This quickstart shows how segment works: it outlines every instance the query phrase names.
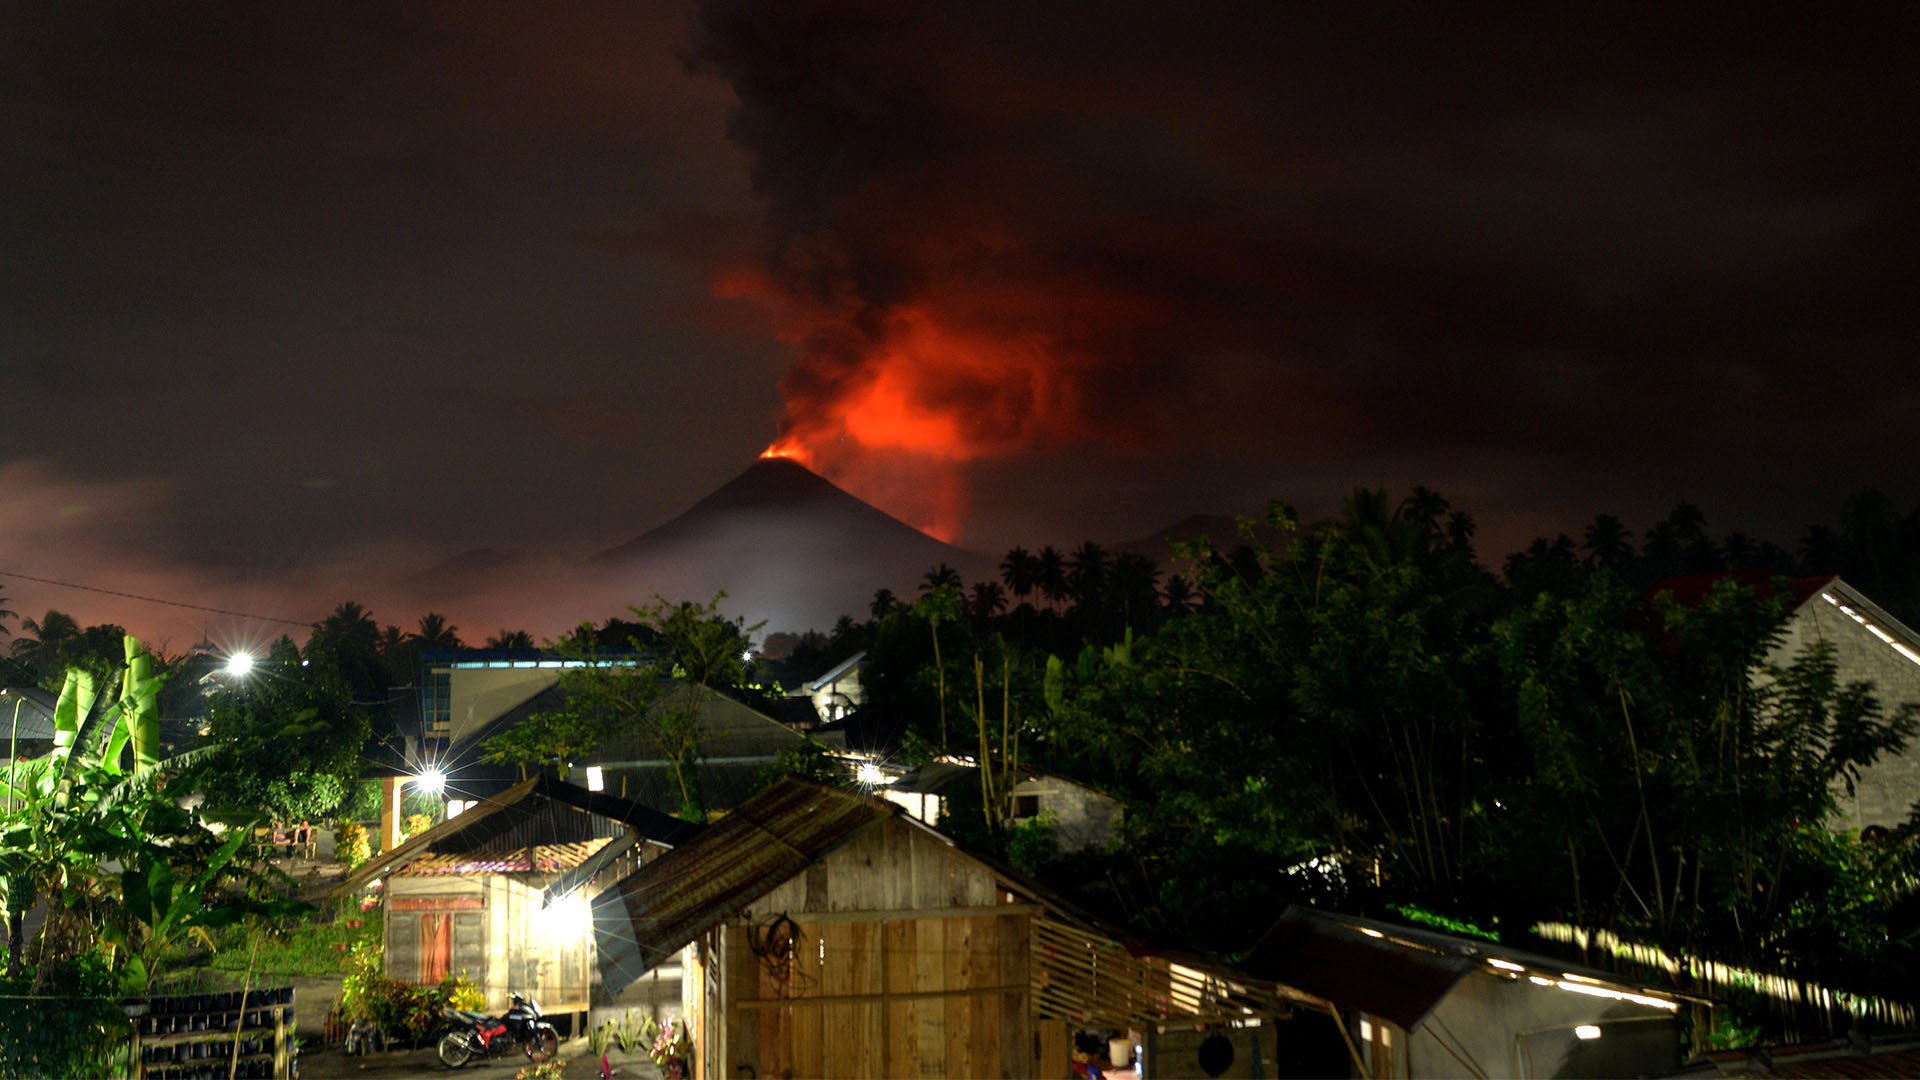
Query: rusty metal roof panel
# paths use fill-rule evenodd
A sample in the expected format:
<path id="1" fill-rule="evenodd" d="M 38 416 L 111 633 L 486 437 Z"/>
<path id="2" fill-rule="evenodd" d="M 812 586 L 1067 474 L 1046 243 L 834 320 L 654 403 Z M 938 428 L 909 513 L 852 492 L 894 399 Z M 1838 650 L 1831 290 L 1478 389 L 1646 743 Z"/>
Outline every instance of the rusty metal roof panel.
<path id="1" fill-rule="evenodd" d="M 704 933 L 863 832 L 895 814 L 894 808 L 883 801 L 789 777 L 719 819 L 686 843 L 626 877 L 594 901 L 594 920 L 602 970 L 608 988 L 625 985 Z"/>

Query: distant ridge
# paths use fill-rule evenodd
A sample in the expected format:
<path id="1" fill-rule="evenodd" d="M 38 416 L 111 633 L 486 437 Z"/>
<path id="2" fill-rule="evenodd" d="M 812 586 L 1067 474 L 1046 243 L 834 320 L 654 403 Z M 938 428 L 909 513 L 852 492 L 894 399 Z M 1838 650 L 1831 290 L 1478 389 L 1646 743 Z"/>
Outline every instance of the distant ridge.
<path id="1" fill-rule="evenodd" d="M 792 460 L 763 458 L 674 518 L 592 558 L 596 570 L 668 596 L 669 587 L 688 597 L 723 589 L 730 595 L 728 608 L 768 622 L 768 630 L 828 628 L 842 613 L 864 619 L 874 591 L 885 586 L 910 601 L 925 571 L 945 561 L 970 581 L 985 580 L 996 571 L 993 559 L 942 542 L 868 504 Z"/>
<path id="2" fill-rule="evenodd" d="M 1194 514 L 1147 536 L 1114 544 L 1114 551 L 1142 555 L 1165 567 L 1177 564 L 1170 545 L 1176 541 L 1191 542 L 1204 537 L 1220 552 L 1229 553 L 1247 542 L 1238 533 L 1238 518 L 1232 515 Z M 1262 523 L 1255 526 L 1253 543 L 1258 544 L 1284 546 L 1286 536 L 1278 530 Z"/>

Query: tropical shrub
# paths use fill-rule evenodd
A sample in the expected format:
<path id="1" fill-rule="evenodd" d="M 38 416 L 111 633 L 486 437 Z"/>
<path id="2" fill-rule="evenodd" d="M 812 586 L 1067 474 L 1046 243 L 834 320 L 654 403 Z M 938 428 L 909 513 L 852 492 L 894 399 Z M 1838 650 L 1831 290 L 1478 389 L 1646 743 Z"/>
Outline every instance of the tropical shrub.
<path id="1" fill-rule="evenodd" d="M 356 868 L 366 862 L 371 856 L 371 838 L 365 826 L 356 821 L 345 821 L 336 832 L 336 860 L 350 868 Z"/>
<path id="2" fill-rule="evenodd" d="M 364 941 L 353 946 L 350 970 L 343 983 L 341 1009 L 347 1020 L 367 1022 L 389 1037 L 419 1040 L 440 1023 L 444 1008 L 484 1010 L 485 996 L 466 974 L 448 975 L 436 984 L 421 986 L 396 981 L 384 975 L 382 949 L 378 942 Z"/>

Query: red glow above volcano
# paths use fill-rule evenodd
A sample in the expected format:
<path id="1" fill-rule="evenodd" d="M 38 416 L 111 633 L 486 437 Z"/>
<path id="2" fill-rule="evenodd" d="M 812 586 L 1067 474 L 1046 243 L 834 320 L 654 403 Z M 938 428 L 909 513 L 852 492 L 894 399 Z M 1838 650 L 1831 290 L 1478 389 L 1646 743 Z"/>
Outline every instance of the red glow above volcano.
<path id="1" fill-rule="evenodd" d="M 1113 330 L 1161 319 L 1154 307 L 1083 282 L 1054 278 L 1028 289 L 963 279 L 944 284 L 939 294 L 877 306 L 846 298 L 822 302 L 806 291 L 779 287 L 762 271 L 725 274 L 714 285 L 715 296 L 752 301 L 770 312 L 777 338 L 797 350 L 796 363 L 782 384 L 785 407 L 777 437 L 762 456 L 793 458 L 944 540 L 959 536 L 968 505 L 964 466 L 1092 438 L 1128 443 L 1128 432 L 1090 421 L 1081 388 L 1102 364 L 1096 343 Z"/>

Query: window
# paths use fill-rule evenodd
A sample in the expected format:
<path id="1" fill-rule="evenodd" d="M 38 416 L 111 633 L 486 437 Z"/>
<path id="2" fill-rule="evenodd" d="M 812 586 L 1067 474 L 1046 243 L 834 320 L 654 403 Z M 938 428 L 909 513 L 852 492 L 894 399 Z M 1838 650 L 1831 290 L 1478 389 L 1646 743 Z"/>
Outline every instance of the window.
<path id="1" fill-rule="evenodd" d="M 1038 794 L 1028 794 L 1014 796 L 1013 817 L 1017 819 L 1036 817 L 1040 812 L 1040 803 Z"/>

